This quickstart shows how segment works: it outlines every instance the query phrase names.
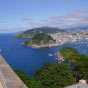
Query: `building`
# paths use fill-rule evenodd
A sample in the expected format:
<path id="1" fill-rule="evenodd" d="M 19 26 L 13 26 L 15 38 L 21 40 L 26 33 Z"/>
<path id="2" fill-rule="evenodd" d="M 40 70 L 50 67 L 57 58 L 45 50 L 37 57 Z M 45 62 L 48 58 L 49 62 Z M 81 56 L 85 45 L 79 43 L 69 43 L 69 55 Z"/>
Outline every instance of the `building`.
<path id="1" fill-rule="evenodd" d="M 80 80 L 79 83 L 66 87 L 64 88 L 88 88 L 88 81 L 84 80 Z"/>

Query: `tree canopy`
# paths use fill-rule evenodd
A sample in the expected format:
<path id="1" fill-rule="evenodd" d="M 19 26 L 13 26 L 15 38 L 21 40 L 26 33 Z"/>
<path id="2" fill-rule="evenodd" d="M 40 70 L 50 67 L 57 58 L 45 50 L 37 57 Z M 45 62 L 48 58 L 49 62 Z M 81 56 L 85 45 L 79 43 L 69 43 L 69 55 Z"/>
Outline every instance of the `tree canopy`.
<path id="1" fill-rule="evenodd" d="M 29 88 L 62 88 L 76 83 L 76 81 L 71 70 L 70 69 L 69 65 L 67 64 L 60 64 L 56 63 L 58 64 L 50 62 L 46 62 L 42 67 L 42 68 L 36 70 L 34 75 L 32 76 L 34 77 L 29 78 L 27 75 L 19 71 L 16 71 L 16 72 L 18 75 L 22 80 L 28 87 Z"/>
<path id="2" fill-rule="evenodd" d="M 63 88 L 63 87 L 71 85 L 75 83 L 76 81 L 74 77 L 73 78 L 73 74 L 71 70 L 70 69 L 69 65 L 67 64 L 57 64 L 49 62 L 45 63 L 41 69 L 39 69 L 36 71 L 34 76 L 36 80 L 40 80 L 43 86 L 43 88 Z"/>
<path id="3" fill-rule="evenodd" d="M 75 64 L 73 68 L 73 70 L 77 79 L 77 81 L 83 79 L 88 80 L 88 56 L 81 54 L 75 56 L 76 60 L 74 64 Z"/>
<path id="4" fill-rule="evenodd" d="M 74 62 L 75 60 L 75 56 L 80 53 L 75 49 L 68 46 L 66 46 L 62 48 L 59 50 L 59 52 L 63 57 L 64 60 L 70 62 Z"/>
<path id="5" fill-rule="evenodd" d="M 64 57 L 66 61 L 70 61 L 68 60 L 73 61 L 74 59 L 74 64 L 72 68 L 71 69 L 70 64 L 62 63 L 46 62 L 44 64 L 41 68 L 37 69 L 32 77 L 29 78 L 27 74 L 25 73 L 20 71 L 16 71 L 17 74 L 28 87 L 29 88 L 61 88 L 74 84 L 80 80 L 83 79 L 88 80 L 88 56 L 84 55 L 85 54 L 80 54 L 76 49 L 68 47 L 63 47 L 65 48 L 60 49 L 60 52 Z"/>
<path id="6" fill-rule="evenodd" d="M 34 35 L 31 39 L 26 41 L 25 44 L 29 45 L 28 44 L 30 45 L 31 44 L 39 45 L 51 43 L 55 43 L 56 42 L 51 36 L 44 33 L 38 33 Z"/>

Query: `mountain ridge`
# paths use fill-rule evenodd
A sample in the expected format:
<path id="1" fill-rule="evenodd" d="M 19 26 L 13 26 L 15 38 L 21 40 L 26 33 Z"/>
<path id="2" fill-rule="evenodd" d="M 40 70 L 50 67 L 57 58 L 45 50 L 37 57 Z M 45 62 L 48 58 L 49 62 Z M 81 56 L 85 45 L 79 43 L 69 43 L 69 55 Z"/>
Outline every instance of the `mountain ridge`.
<path id="1" fill-rule="evenodd" d="M 38 27 L 40 28 L 35 28 L 29 29 L 21 33 L 16 35 L 15 37 L 18 38 L 28 38 L 33 36 L 37 33 L 47 33 L 45 34 L 52 33 L 63 32 L 67 32 L 65 30 L 54 27 Z"/>

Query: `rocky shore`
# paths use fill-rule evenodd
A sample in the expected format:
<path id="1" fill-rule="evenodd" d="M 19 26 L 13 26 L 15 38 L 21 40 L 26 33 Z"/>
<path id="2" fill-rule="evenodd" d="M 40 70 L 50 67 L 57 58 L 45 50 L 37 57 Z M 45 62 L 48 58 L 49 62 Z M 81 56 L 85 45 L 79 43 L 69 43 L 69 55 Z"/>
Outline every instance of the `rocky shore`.
<path id="1" fill-rule="evenodd" d="M 52 44 L 48 44 L 44 45 L 46 44 L 38 45 L 32 44 L 28 45 L 24 43 L 21 44 L 22 46 L 26 46 L 34 48 L 39 48 L 52 47 L 60 45 L 58 43 Z"/>
<path id="2" fill-rule="evenodd" d="M 54 56 L 58 59 L 59 63 L 63 62 L 64 60 L 62 55 L 58 52 L 59 53 L 49 54 L 49 56 Z"/>
<path id="3" fill-rule="evenodd" d="M 57 55 L 57 59 L 58 57 L 59 63 L 60 63 L 64 61 L 63 57 L 58 51 Z"/>

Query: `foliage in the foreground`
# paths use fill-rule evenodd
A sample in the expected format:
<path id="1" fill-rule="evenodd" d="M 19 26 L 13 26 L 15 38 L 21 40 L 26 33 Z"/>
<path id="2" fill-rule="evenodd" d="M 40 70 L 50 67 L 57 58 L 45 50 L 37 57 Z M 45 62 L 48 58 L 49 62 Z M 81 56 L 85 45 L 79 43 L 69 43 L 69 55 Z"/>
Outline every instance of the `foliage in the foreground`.
<path id="1" fill-rule="evenodd" d="M 75 56 L 76 60 L 74 64 L 75 64 L 73 68 L 74 73 L 76 77 L 77 81 L 83 79 L 88 80 L 88 56 L 81 54 Z"/>
<path id="2" fill-rule="evenodd" d="M 19 70 L 14 70 L 15 72 L 24 83 L 28 88 L 42 88 L 41 82 L 36 80 L 32 77 L 33 78 L 29 78 L 28 74 Z"/>
<path id="3" fill-rule="evenodd" d="M 66 46 L 62 48 L 59 50 L 59 53 L 63 56 L 65 61 L 71 62 L 75 62 L 76 59 L 75 58 L 76 55 L 80 53 L 75 49 L 68 46 Z"/>
<path id="4" fill-rule="evenodd" d="M 69 47 L 64 48 L 66 49 L 62 49 L 61 53 L 64 55 L 64 58 L 68 56 L 66 54 L 71 52 L 75 53 L 75 55 L 71 57 L 71 56 L 68 58 L 69 60 L 73 58 L 75 61 L 74 60 L 74 65 L 72 69 L 71 69 L 69 64 L 64 64 L 66 63 L 62 64 L 61 62 L 61 64 L 57 63 L 49 62 L 44 63 L 44 64 L 41 68 L 36 70 L 34 75 L 30 78 L 29 78 L 27 74 L 20 71 L 16 71 L 17 74 L 28 87 L 29 88 L 61 88 L 74 84 L 80 80 L 83 79 L 88 80 L 88 56 L 78 53 L 79 52 L 74 49 Z M 65 51 L 66 53 L 63 52 Z M 72 53 L 71 55 L 73 55 Z"/>
<path id="5" fill-rule="evenodd" d="M 24 83 L 28 86 L 29 86 L 29 80 L 30 82 L 28 74 L 19 70 L 14 70 L 15 72 Z"/>
<path id="6" fill-rule="evenodd" d="M 76 78 L 76 81 L 78 81 L 82 79 L 88 80 L 88 56 L 81 54 L 75 49 L 70 47 L 65 47 L 60 49 L 60 54 L 64 56 L 64 60 L 69 62 L 73 62 L 74 64 L 74 65 L 73 69 L 72 69 Z"/>
<path id="7" fill-rule="evenodd" d="M 31 78 L 29 84 L 28 88 L 43 88 L 43 86 L 40 80 L 36 80 L 33 78 Z"/>
<path id="8" fill-rule="evenodd" d="M 29 79 L 27 75 L 21 72 L 16 72 L 17 74 L 28 87 L 29 88 L 63 88 L 63 87 L 71 85 L 75 83 L 76 81 L 74 77 L 73 78 L 73 74 L 71 70 L 70 69 L 69 65 L 67 64 L 59 64 L 48 62 L 44 64 L 42 68 L 36 70 L 34 76 L 33 77 Z"/>
<path id="9" fill-rule="evenodd" d="M 46 62 L 42 68 L 37 70 L 35 73 L 34 77 L 36 80 L 40 80 L 43 86 L 43 88 L 60 88 L 74 84 L 76 82 L 74 76 L 73 78 L 73 74 L 71 70 L 70 69 L 69 65 L 67 64 L 58 64 L 47 62 L 47 64 Z"/>

